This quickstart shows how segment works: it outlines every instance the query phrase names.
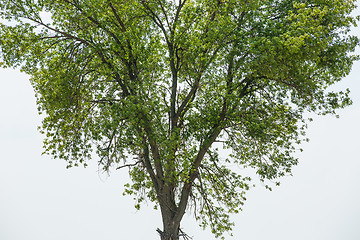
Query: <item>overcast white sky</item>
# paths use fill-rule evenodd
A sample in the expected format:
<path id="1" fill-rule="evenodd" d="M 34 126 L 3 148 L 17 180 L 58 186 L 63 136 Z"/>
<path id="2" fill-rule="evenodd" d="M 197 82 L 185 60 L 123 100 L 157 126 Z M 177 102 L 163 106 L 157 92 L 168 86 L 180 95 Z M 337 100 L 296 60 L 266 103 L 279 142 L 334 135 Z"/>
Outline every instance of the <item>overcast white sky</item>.
<path id="1" fill-rule="evenodd" d="M 160 213 L 144 205 L 140 211 L 136 211 L 131 197 L 122 197 L 122 187 L 127 178 L 127 171 L 113 171 L 110 177 L 98 174 L 95 160 L 87 169 L 79 168 L 65 169 L 65 162 L 41 155 L 42 149 L 42 137 L 37 130 L 42 118 L 37 114 L 34 93 L 28 81 L 28 77 L 17 70 L 0 69 L 0 240 L 80 240 L 159 239 L 155 230 L 162 227 Z M 234 228 L 234 237 L 225 237 L 229 239 L 256 240 L 262 239 L 273 240 L 360 240 L 360 138 L 360 63 L 356 63 L 350 75 L 337 85 L 338 89 L 351 88 L 354 102 L 352 106 L 339 112 L 342 117 L 316 117 L 308 129 L 309 143 L 303 145 L 304 152 L 298 154 L 301 163 L 293 170 L 294 176 L 281 179 L 282 185 L 269 192 L 259 185 L 248 192 L 247 199 L 243 212 L 233 217 L 236 224 Z M 195 240 L 215 238 L 208 231 L 202 231 L 190 217 L 186 216 L 182 224 L 183 229 Z"/>

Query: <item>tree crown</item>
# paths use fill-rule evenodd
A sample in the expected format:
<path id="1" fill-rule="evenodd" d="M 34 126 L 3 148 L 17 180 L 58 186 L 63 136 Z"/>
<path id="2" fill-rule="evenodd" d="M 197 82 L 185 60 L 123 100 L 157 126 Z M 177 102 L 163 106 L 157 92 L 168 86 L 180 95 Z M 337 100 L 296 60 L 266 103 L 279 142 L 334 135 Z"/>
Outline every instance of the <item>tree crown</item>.
<path id="1" fill-rule="evenodd" d="M 165 212 L 169 210 L 173 219 L 180 219 L 189 204 L 203 227 L 210 226 L 217 237 L 232 227 L 228 214 L 240 211 L 245 199 L 243 192 L 249 188 L 250 178 L 233 168 L 233 164 L 254 168 L 262 180 L 273 180 L 290 173 L 297 160 L 293 155 L 303 138 L 306 122 L 303 115 L 306 111 L 327 114 L 351 104 L 347 91 L 330 93 L 327 88 L 348 74 L 357 56 L 351 55 L 358 43 L 358 38 L 349 35 L 350 27 L 356 24 L 356 19 L 349 14 L 355 7 L 353 0 L 260 0 L 241 1 L 237 0 L 29 0 L 2 0 L 0 4 L 0 17 L 4 20 L 0 27 L 0 56 L 4 67 L 19 67 L 31 76 L 31 82 L 35 90 L 39 112 L 44 114 L 41 132 L 47 136 L 44 142 L 45 152 L 67 161 L 69 167 L 84 164 L 91 158 L 93 149 L 99 157 L 99 165 L 104 169 L 128 167 L 132 183 L 127 184 L 126 193 L 137 195 L 137 205 L 145 199 L 153 201 Z"/>

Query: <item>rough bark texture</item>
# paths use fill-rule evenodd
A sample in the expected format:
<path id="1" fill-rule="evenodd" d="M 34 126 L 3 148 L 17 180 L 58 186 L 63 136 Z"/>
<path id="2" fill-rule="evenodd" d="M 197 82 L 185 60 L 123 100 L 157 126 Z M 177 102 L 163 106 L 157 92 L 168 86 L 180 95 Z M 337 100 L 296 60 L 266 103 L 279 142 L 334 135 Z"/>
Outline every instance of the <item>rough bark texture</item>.
<path id="1" fill-rule="evenodd" d="M 161 192 L 158 197 L 162 216 L 163 224 L 163 230 L 157 229 L 157 230 L 160 235 L 160 240 L 178 240 L 180 231 L 180 224 L 182 217 L 184 213 L 179 212 L 179 209 L 175 202 L 174 188 L 173 184 L 167 183 L 166 185 L 165 183 Z"/>
<path id="2" fill-rule="evenodd" d="M 162 240 L 179 240 L 179 228 L 175 229 L 170 229 L 162 231 L 159 229 L 157 229 L 158 234 L 159 232 L 160 238 Z"/>

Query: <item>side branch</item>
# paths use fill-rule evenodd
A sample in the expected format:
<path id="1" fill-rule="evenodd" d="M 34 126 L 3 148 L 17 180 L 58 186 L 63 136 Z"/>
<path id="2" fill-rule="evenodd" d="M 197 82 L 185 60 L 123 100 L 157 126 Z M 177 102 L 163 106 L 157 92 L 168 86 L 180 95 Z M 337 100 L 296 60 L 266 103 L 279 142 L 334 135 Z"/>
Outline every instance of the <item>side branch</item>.
<path id="1" fill-rule="evenodd" d="M 180 117 L 184 115 L 187 107 L 188 107 L 191 102 L 195 99 L 196 93 L 198 89 L 200 86 L 200 80 L 207 67 L 210 65 L 217 55 L 217 54 L 220 50 L 222 46 L 218 46 L 213 52 L 209 60 L 205 63 L 200 71 L 198 76 L 190 90 L 178 109 L 175 115 L 174 116 L 174 123 L 177 124 Z M 203 52 L 206 53 L 207 53 L 209 49 L 207 49 Z"/>
<path id="2" fill-rule="evenodd" d="M 210 134 L 209 135 L 208 140 L 203 143 L 193 163 L 189 173 L 187 183 L 185 183 L 182 189 L 181 194 L 180 200 L 178 208 L 178 211 L 175 217 L 175 219 L 181 219 L 185 211 L 193 182 L 198 175 L 198 169 L 206 153 L 216 139 L 220 133 L 222 131 L 224 122 L 227 111 L 227 106 L 226 99 L 224 99 L 222 110 L 220 114 L 220 118 L 217 124 L 215 124 Z"/>
<path id="3" fill-rule="evenodd" d="M 112 11 L 114 14 L 114 15 L 119 23 L 121 27 L 122 32 L 126 32 L 126 28 L 124 23 L 121 19 L 117 12 L 113 6 L 111 2 L 110 1 L 109 5 L 112 10 Z"/>
<path id="4" fill-rule="evenodd" d="M 146 169 L 149 174 L 155 189 L 158 194 L 160 189 L 159 184 L 159 182 L 155 174 L 152 166 L 151 163 L 149 155 L 149 151 L 148 146 L 145 139 L 143 137 L 143 151 L 144 149 L 143 157 L 143 161 Z"/>
<path id="5" fill-rule="evenodd" d="M 90 42 L 87 41 L 83 39 L 76 36 L 72 35 L 68 33 L 52 27 L 46 24 L 41 21 L 37 20 L 33 18 L 27 17 L 28 20 L 33 21 L 33 22 L 38 24 L 54 32 L 62 35 L 62 37 L 64 37 L 75 40 L 84 44 L 87 46 L 91 45 Z"/>
<path id="6" fill-rule="evenodd" d="M 153 136 L 153 133 L 151 128 L 149 119 L 145 115 L 143 112 L 139 112 L 138 116 L 144 120 L 143 128 L 144 130 L 150 146 L 154 161 L 156 171 L 158 179 L 163 179 L 164 174 L 163 172 L 163 168 L 161 162 L 160 154 L 156 140 Z"/>
<path id="7" fill-rule="evenodd" d="M 140 160 L 136 162 L 131 164 L 127 164 L 117 167 L 116 170 L 127 167 L 132 167 L 137 165 L 143 161 Z"/>
<path id="8" fill-rule="evenodd" d="M 198 77 L 195 81 L 191 89 L 187 95 L 178 109 L 178 110 L 174 117 L 174 123 L 177 124 L 179 119 L 183 114 L 183 112 L 188 105 L 195 97 L 196 92 L 199 87 L 200 77 Z"/>
<path id="9" fill-rule="evenodd" d="M 163 32 L 165 39 L 168 45 L 169 41 L 168 35 L 164 26 L 157 14 L 150 8 L 148 4 L 145 3 L 145 0 L 140 0 L 140 2 L 148 12 L 145 11 L 145 12 L 154 22 L 161 30 Z"/>

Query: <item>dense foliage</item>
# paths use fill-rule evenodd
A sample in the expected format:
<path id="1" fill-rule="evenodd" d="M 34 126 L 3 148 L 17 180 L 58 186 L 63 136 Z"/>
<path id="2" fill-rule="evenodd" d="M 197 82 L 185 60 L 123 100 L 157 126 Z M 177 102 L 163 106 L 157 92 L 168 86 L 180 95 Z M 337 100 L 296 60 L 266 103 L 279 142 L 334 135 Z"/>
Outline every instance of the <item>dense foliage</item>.
<path id="1" fill-rule="evenodd" d="M 126 193 L 137 195 L 137 205 L 147 198 L 161 208 L 164 228 L 160 233 L 162 239 L 179 239 L 180 223 L 186 209 L 193 211 L 202 226 L 209 226 L 217 237 L 232 227 L 228 213 L 237 213 L 245 201 L 244 192 L 249 188 L 250 180 L 235 165 L 253 168 L 263 181 L 272 180 L 291 173 L 291 167 L 297 163 L 294 153 L 303 139 L 306 122 L 303 116 L 308 111 L 323 114 L 331 113 L 350 104 L 347 92 L 328 92 L 327 88 L 348 74 L 356 57 L 350 54 L 358 43 L 358 38 L 349 35 L 350 28 L 357 22 L 350 14 L 355 6 L 353 0 L 152 0 L 0 0 L 0 16 L 3 20 L 0 26 L 0 57 L 4 67 L 18 67 L 31 76 L 31 82 L 36 92 L 38 109 L 44 116 L 41 131 L 47 136 L 44 142 L 45 152 L 68 162 L 68 166 L 86 165 L 94 149 L 99 157 L 99 165 L 104 169 L 128 167 L 132 182 L 126 185 Z"/>

